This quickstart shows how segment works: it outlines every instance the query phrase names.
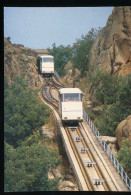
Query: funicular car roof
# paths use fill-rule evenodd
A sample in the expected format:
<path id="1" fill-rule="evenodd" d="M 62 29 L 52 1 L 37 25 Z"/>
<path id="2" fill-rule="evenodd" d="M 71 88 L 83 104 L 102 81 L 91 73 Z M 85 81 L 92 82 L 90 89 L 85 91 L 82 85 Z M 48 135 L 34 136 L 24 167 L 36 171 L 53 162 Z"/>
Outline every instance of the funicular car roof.
<path id="1" fill-rule="evenodd" d="M 70 93 L 71 94 L 78 93 L 82 93 L 82 91 L 78 88 L 62 88 L 59 90 L 60 94 Z"/>
<path id="2" fill-rule="evenodd" d="M 47 55 L 42 54 L 42 56 L 40 53 L 39 57 L 42 58 L 51 58 L 49 57 L 54 58 L 52 55 L 49 55 L 45 54 Z"/>

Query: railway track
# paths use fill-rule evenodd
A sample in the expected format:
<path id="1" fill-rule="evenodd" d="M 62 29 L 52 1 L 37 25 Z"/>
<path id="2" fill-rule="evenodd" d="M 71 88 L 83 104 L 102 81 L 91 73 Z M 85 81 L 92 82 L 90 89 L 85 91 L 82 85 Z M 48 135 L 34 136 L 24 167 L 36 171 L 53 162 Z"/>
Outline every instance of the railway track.
<path id="1" fill-rule="evenodd" d="M 74 146 L 74 150 L 78 150 L 75 152 L 77 152 L 80 160 L 81 161 L 80 166 L 82 166 L 84 177 L 87 183 L 88 187 L 90 191 L 109 191 L 111 190 L 104 177 L 99 168 L 95 159 L 95 158 L 90 150 L 90 149 L 86 141 L 84 140 L 86 139 L 84 135 L 82 133 L 82 128 L 84 131 L 84 126 L 83 128 L 82 123 L 79 123 L 79 126 L 75 128 L 69 127 L 65 127 L 66 130 L 72 140 L 73 143 L 75 147 Z"/>
<path id="2" fill-rule="evenodd" d="M 94 148 L 91 145 L 90 139 L 89 139 L 84 126 L 82 122 L 75 127 L 73 127 L 65 125 L 64 128 L 71 146 L 75 156 L 78 164 L 79 164 L 80 169 L 86 184 L 89 191 L 120 191 L 119 187 L 111 177 L 111 173 L 110 175 L 107 170 L 106 172 L 106 176 L 104 175 L 104 171 L 103 171 L 102 172 L 102 167 L 100 168 L 98 161 L 98 155 L 96 159 L 96 157 L 90 149 L 91 147 Z M 43 99 L 59 113 L 58 107 L 59 108 L 58 100 L 52 97 L 51 92 L 52 89 L 56 89 L 57 91 L 61 88 L 63 88 L 64 87 L 60 84 L 59 84 L 57 80 L 56 81 L 54 77 L 52 78 L 45 78 L 45 84 L 41 87 L 41 92 Z M 103 170 L 106 168 L 104 167 L 103 166 Z"/>

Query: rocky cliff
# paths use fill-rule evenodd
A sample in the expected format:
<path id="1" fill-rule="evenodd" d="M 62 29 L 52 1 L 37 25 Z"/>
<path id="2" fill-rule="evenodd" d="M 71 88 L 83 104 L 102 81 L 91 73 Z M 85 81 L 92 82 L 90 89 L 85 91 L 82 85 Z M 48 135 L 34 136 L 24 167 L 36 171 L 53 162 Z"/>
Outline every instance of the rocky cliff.
<path id="1" fill-rule="evenodd" d="M 66 72 L 66 75 L 63 77 L 61 77 L 60 81 L 64 86 L 69 87 L 78 87 L 78 85 L 80 77 L 80 72 L 77 68 L 73 68 L 73 64 L 69 61 L 64 68 Z"/>
<path id="2" fill-rule="evenodd" d="M 91 51 L 90 62 L 90 66 L 89 70 L 94 72 L 97 68 L 106 70 L 107 71 L 111 74 L 123 75 L 124 76 L 128 75 L 131 71 L 131 7 L 127 6 L 123 7 L 115 7 L 112 12 L 112 13 L 109 17 L 106 25 L 101 31 L 94 42 Z"/>
<path id="3" fill-rule="evenodd" d="M 117 143 L 120 149 L 122 141 L 122 140 L 126 138 L 129 138 L 131 141 L 131 115 L 129 115 L 126 119 L 120 122 L 116 130 L 116 133 Z"/>
<path id="4" fill-rule="evenodd" d="M 29 86 L 33 86 L 34 87 L 39 86 L 40 83 L 39 80 L 37 66 L 37 53 L 31 49 L 27 48 L 26 49 L 23 45 L 17 44 L 11 44 L 5 37 L 4 40 L 4 73 L 8 78 L 10 84 L 16 75 L 20 75 L 20 73 L 24 72 L 27 78 L 29 78 Z"/>

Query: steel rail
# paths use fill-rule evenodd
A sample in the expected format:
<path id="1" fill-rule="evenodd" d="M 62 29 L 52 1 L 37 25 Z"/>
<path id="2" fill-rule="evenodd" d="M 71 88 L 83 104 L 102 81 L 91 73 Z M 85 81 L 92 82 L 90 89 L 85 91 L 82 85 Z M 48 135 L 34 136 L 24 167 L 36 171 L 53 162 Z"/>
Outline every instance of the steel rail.
<path id="1" fill-rule="evenodd" d="M 78 152 L 75 144 L 73 140 L 70 132 L 68 126 L 63 127 L 65 128 L 67 135 L 73 150 L 79 165 L 83 175 L 86 183 L 88 187 L 88 188 L 90 191 L 94 191 L 95 189 L 91 182 L 90 181 L 89 175 L 87 173 L 84 164 L 83 166 L 83 162 L 81 158 L 80 157 L 79 152 Z"/>
<path id="2" fill-rule="evenodd" d="M 104 179 L 105 181 L 104 180 L 103 185 L 106 191 L 111 191 L 111 190 L 104 177 L 100 170 L 98 164 L 97 166 L 97 162 L 94 166 L 95 169 L 100 179 Z M 77 130 L 79 135 L 79 136 L 83 137 L 82 141 L 84 146 L 89 148 L 89 147 L 86 141 L 85 142 L 85 138 L 81 130 L 80 131 L 80 125 Z M 85 152 L 87 152 L 92 162 L 96 162 L 96 160 L 94 156 L 91 151 L 92 150 L 88 150 Z M 84 130 L 84 128 L 82 125 L 81 128 L 83 128 Z M 80 122 L 79 124 L 81 124 Z"/>
<path id="3" fill-rule="evenodd" d="M 46 80 L 46 84 L 44 86 L 41 87 L 41 94 L 43 98 L 49 104 L 58 112 L 58 107 L 55 105 L 52 102 L 47 99 L 47 97 L 45 97 L 45 94 L 43 93 L 43 91 L 45 87 L 49 86 L 50 84 L 47 82 L 47 80 Z M 49 88 L 49 92 L 50 92 L 50 88 Z M 47 85 L 47 83 L 49 84 Z M 50 94 L 50 95 L 52 95 Z M 48 98 L 49 98 L 49 97 Z M 54 99 L 54 98 L 53 98 Z"/>
<path id="4" fill-rule="evenodd" d="M 64 85 L 60 83 L 60 81 L 55 76 L 52 78 L 52 80 L 56 80 L 54 81 L 55 83 L 58 84 L 59 86 L 64 87 Z M 57 81 L 55 82 L 55 81 Z M 56 82 L 57 82 L 57 83 Z"/>

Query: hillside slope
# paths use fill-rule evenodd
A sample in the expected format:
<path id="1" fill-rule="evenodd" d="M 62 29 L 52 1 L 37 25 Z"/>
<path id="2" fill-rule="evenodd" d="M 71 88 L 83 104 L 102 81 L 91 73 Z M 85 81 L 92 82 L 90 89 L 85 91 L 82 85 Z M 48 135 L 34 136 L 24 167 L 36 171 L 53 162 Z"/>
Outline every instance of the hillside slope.
<path id="1" fill-rule="evenodd" d="M 39 82 L 37 66 L 37 53 L 31 49 L 27 48 L 26 49 L 23 45 L 17 44 L 11 44 L 5 37 L 4 39 L 4 76 L 5 74 L 8 78 L 9 83 L 11 83 L 13 79 L 14 79 L 16 75 L 20 75 L 20 73 L 24 72 L 26 76 L 29 80 L 29 86 L 33 86 L 34 87 L 39 86 Z"/>

